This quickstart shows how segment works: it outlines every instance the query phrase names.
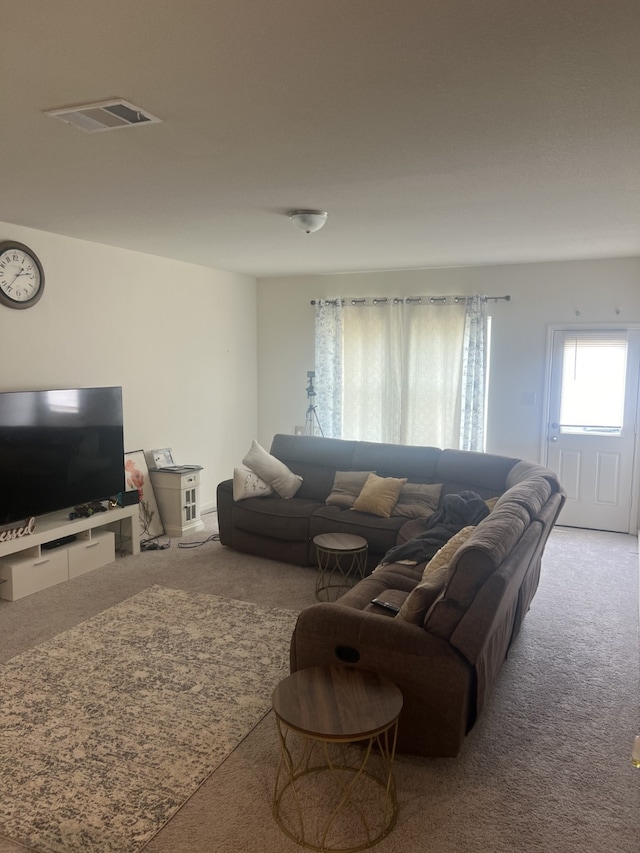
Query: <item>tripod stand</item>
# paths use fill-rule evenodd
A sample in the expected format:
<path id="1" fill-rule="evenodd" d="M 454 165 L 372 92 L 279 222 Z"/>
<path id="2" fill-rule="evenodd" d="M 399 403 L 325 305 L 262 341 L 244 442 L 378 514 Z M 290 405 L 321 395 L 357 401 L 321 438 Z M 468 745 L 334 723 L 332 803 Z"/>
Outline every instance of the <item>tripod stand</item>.
<path id="1" fill-rule="evenodd" d="M 313 385 L 313 378 L 316 376 L 314 371 L 307 372 L 308 379 L 308 383 L 306 391 L 309 404 L 306 413 L 306 417 L 303 435 L 308 435 L 310 436 L 318 434 L 324 436 L 322 428 L 318 418 L 316 405 L 313 404 L 312 400 L 316 395 L 315 389 Z"/>

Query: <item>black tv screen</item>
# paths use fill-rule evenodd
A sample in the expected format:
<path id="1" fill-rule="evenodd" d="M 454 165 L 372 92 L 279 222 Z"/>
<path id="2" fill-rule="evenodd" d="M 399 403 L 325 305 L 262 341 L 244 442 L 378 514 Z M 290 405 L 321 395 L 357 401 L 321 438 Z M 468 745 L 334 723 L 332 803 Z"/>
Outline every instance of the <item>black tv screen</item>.
<path id="1" fill-rule="evenodd" d="M 124 453 L 122 391 L 121 386 L 56 390 L 10 392 L 0 393 L 0 525 L 113 497 L 124 490 Z"/>

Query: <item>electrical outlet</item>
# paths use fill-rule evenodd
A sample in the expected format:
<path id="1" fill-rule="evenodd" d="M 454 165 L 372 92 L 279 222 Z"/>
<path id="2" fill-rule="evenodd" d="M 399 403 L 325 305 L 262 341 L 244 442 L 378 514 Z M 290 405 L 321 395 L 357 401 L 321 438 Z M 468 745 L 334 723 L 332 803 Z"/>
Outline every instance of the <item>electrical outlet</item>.
<path id="1" fill-rule="evenodd" d="M 305 427 L 303 426 L 295 426 L 294 429 L 294 434 L 298 436 L 300 436 L 304 435 L 304 431 Z"/>

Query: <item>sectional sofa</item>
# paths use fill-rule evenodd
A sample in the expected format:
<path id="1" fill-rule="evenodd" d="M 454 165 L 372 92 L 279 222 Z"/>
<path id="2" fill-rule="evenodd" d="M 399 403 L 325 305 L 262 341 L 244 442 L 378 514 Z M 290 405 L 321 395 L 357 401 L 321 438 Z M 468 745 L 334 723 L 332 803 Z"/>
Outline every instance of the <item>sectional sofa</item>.
<path id="1" fill-rule="evenodd" d="M 545 544 L 567 497 L 554 472 L 528 461 L 480 453 L 300 436 L 275 435 L 270 452 L 297 480 L 294 497 L 284 498 L 276 493 L 234 500 L 232 479 L 218 485 L 218 512 L 221 544 L 252 554 L 301 565 L 315 565 L 314 535 L 332 532 L 353 533 L 365 537 L 369 545 L 369 575 L 335 603 L 317 603 L 300 613 L 291 643 L 291 670 L 337 663 L 374 670 L 390 677 L 402 689 L 404 700 L 398 735 L 399 751 L 429 756 L 456 756 L 478 718 L 537 590 Z M 364 484 L 373 480 L 402 483 L 395 503 L 382 514 L 357 509 Z M 397 607 L 397 613 L 373 603 L 377 598 Z"/>

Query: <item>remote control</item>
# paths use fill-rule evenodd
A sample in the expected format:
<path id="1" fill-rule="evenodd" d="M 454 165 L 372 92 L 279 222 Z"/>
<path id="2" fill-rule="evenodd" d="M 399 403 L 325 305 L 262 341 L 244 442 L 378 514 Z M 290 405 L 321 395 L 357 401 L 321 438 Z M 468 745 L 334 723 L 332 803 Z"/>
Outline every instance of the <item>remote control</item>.
<path id="1" fill-rule="evenodd" d="M 398 606 L 380 599 L 374 598 L 371 603 L 375 604 L 383 608 L 391 611 L 395 613 L 399 612 L 401 608 Z"/>

